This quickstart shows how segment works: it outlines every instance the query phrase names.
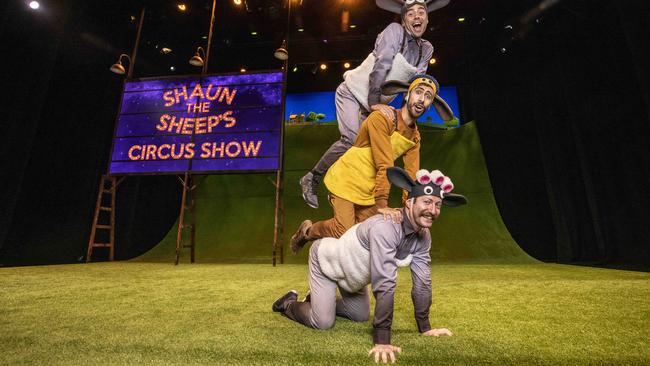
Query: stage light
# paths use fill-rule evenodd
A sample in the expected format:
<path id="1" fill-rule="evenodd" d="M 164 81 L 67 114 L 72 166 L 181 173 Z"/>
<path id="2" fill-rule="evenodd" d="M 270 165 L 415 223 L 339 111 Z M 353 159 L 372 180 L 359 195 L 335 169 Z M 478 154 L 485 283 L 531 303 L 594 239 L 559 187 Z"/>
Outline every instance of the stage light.
<path id="1" fill-rule="evenodd" d="M 40 8 L 40 3 L 37 1 L 32 1 L 29 3 L 29 7 L 34 10 L 36 10 Z"/>
<path id="2" fill-rule="evenodd" d="M 194 56 L 189 60 L 189 64 L 193 66 L 199 67 L 203 67 L 204 63 L 203 59 L 200 54 L 200 50 L 202 52 L 204 57 L 205 57 L 205 52 L 202 47 L 198 47 Z"/>
<path id="3" fill-rule="evenodd" d="M 327 69 L 327 65 L 325 63 L 321 63 L 323 64 L 320 64 L 320 69 L 324 71 L 325 70 Z"/>
<path id="4" fill-rule="evenodd" d="M 504 54 L 508 51 L 507 50 L 505 47 L 501 47 L 500 50 L 501 53 Z"/>
<path id="5" fill-rule="evenodd" d="M 294 73 L 298 71 L 298 67 L 296 66 L 295 65 L 292 71 L 294 72 Z"/>
<path id="6" fill-rule="evenodd" d="M 250 33 L 251 35 L 256 36 L 258 33 L 255 31 L 254 31 Z"/>
<path id="7" fill-rule="evenodd" d="M 281 45 L 278 49 L 276 49 L 274 53 L 274 57 L 279 60 L 284 61 L 288 59 L 289 55 L 287 49 L 287 45 L 286 40 L 283 40 L 282 44 Z"/>
<path id="8" fill-rule="evenodd" d="M 136 17 L 133 15 L 131 15 L 130 18 L 131 22 L 135 22 L 136 21 Z"/>
<path id="9" fill-rule="evenodd" d="M 351 25 L 348 27 L 352 29 L 356 28 L 356 25 Z"/>
<path id="10" fill-rule="evenodd" d="M 240 6 L 242 3 L 242 1 L 240 0 L 233 0 L 234 4 L 238 6 Z"/>
<path id="11" fill-rule="evenodd" d="M 463 22 L 467 19 L 463 17 L 459 17 L 457 20 L 459 21 L 457 22 Z"/>
<path id="12" fill-rule="evenodd" d="M 172 52 L 172 49 L 171 49 L 167 47 L 163 47 L 160 52 L 163 54 L 167 55 L 168 54 Z"/>
<path id="13" fill-rule="evenodd" d="M 434 65 L 437 61 L 435 58 L 431 58 L 429 62 L 430 65 Z"/>
<path id="14" fill-rule="evenodd" d="M 182 3 L 179 3 L 178 2 L 177 7 L 181 12 L 185 12 L 187 9 L 187 8 L 186 4 Z"/>
<path id="15" fill-rule="evenodd" d="M 343 66 L 345 69 L 349 69 L 351 65 L 350 64 L 349 62 L 345 62 L 343 65 Z"/>
<path id="16" fill-rule="evenodd" d="M 116 74 L 123 75 L 127 72 L 126 71 L 121 61 L 124 56 L 128 61 L 129 59 L 129 68 L 130 66 L 131 61 L 129 56 L 125 54 L 121 54 L 118 59 L 117 62 L 112 65 L 109 69 L 112 72 Z"/>
<path id="17" fill-rule="evenodd" d="M 304 32 L 304 28 L 300 28 L 296 31 L 300 32 Z"/>
<path id="18" fill-rule="evenodd" d="M 175 67 L 173 66 L 171 66 L 170 69 L 170 71 L 175 71 Z"/>
<path id="19" fill-rule="evenodd" d="M 242 67 L 240 70 L 241 73 L 245 73 L 246 71 L 246 69 Z"/>

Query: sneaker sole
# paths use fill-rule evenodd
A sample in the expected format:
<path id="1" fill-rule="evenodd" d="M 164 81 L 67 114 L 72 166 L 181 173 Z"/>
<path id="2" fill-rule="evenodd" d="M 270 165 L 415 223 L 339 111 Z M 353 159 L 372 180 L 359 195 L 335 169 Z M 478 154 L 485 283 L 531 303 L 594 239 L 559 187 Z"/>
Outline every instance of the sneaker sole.
<path id="1" fill-rule="evenodd" d="M 305 203 L 310 207 L 314 209 L 317 209 L 318 207 L 318 205 L 313 205 L 308 201 L 304 192 L 302 193 L 302 197 Z M 302 184 L 301 179 L 299 179 L 299 184 L 301 187 L 301 192 L 302 190 Z"/>

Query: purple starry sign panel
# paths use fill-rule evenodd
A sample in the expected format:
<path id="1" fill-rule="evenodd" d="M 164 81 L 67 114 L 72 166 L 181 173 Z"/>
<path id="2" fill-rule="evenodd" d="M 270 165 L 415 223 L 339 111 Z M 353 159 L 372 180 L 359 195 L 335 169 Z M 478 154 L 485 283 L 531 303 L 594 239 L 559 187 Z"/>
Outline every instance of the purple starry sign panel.
<path id="1" fill-rule="evenodd" d="M 191 173 L 198 174 L 251 171 L 259 172 L 277 170 L 279 166 L 282 119 L 282 72 L 265 72 L 251 74 L 194 76 L 171 78 L 143 79 L 126 82 L 115 128 L 109 171 L 110 175 Z"/>

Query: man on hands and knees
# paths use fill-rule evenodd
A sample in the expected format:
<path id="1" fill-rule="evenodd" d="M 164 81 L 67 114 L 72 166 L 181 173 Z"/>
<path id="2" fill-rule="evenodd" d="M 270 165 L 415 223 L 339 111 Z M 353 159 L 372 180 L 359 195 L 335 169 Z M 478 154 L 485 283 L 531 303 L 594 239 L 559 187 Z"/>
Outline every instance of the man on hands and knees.
<path id="1" fill-rule="evenodd" d="M 355 321 L 366 321 L 370 315 L 369 283 L 376 301 L 373 323 L 373 348 L 368 352 L 377 361 L 394 361 L 401 348 L 391 344 L 391 333 L 397 272 L 398 267 L 410 267 L 413 286 L 411 294 L 418 331 L 425 336 L 451 336 L 452 332 L 445 328 L 432 329 L 429 320 L 429 310 L 432 300 L 430 261 L 431 238 L 429 229 L 440 214 L 442 205 L 457 206 L 468 203 L 465 197 L 451 192 L 454 187 L 450 179 L 437 170 L 430 172 L 421 169 L 417 172 L 415 182 L 402 168 L 390 167 L 387 172 L 389 181 L 408 192 L 408 199 L 400 210 L 402 221 L 386 220 L 383 215 L 376 215 L 359 224 L 353 225 L 340 239 L 326 238 L 315 241 L 310 250 L 309 261 L 309 295 L 305 301 L 297 301 L 297 291 L 291 291 L 280 298 L 272 306 L 273 310 L 305 326 L 317 329 L 328 329 L 333 327 L 336 315 Z M 341 296 L 337 298 L 336 291 L 338 287 Z"/>

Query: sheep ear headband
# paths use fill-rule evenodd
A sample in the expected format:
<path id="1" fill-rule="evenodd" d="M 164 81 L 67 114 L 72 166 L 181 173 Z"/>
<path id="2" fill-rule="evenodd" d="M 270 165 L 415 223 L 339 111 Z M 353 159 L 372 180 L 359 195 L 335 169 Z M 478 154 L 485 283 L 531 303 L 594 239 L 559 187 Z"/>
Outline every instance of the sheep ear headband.
<path id="1" fill-rule="evenodd" d="M 467 203 L 467 199 L 463 195 L 451 193 L 454 187 L 453 183 L 449 177 L 445 176 L 438 169 L 430 172 L 424 169 L 419 170 L 416 174 L 416 181 L 412 180 L 404 169 L 397 167 L 391 167 L 387 169 L 387 177 L 391 183 L 409 192 L 409 198 L 416 198 L 423 195 L 432 195 L 441 198 L 444 205 L 452 207 L 463 205 Z"/>

